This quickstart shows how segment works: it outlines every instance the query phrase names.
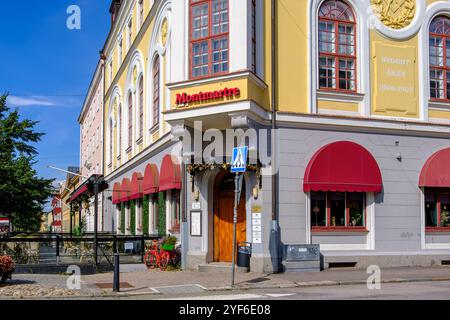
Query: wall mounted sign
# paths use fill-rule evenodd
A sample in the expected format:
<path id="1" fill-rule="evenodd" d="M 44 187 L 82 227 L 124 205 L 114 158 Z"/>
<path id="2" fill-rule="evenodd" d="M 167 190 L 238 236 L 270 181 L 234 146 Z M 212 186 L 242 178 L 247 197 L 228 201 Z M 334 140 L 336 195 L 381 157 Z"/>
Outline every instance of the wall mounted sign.
<path id="1" fill-rule="evenodd" d="M 252 243 L 255 244 L 261 244 L 262 242 L 262 214 L 259 212 L 253 212 L 252 215 Z"/>
<path id="2" fill-rule="evenodd" d="M 190 224 L 190 230 L 191 236 L 196 237 L 201 237 L 202 235 L 202 228 L 201 226 L 202 222 L 201 215 L 201 211 L 191 211 Z"/>
<path id="3" fill-rule="evenodd" d="M 205 103 L 223 100 L 240 96 L 241 92 L 239 88 L 226 88 L 216 91 L 204 92 L 200 92 L 196 94 L 186 94 L 188 93 L 177 94 L 175 104 L 180 107 L 181 106 L 187 106 L 193 103 Z"/>

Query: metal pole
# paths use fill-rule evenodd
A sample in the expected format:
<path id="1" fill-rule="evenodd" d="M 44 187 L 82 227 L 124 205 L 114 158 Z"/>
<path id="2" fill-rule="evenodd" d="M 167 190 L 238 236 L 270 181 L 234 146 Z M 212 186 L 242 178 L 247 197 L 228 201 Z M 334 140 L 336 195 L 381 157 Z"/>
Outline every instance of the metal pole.
<path id="1" fill-rule="evenodd" d="M 144 235 L 141 235 L 141 263 L 144 263 L 145 248 L 145 244 Z"/>
<path id="2" fill-rule="evenodd" d="M 114 272 L 113 291 L 115 292 L 119 292 L 120 290 L 120 256 L 118 253 L 114 253 Z"/>
<path id="3" fill-rule="evenodd" d="M 72 237 L 73 229 L 72 225 L 73 223 L 73 216 L 72 218 L 73 212 L 73 204 L 71 201 L 70 206 L 70 237 Z"/>
<path id="4" fill-rule="evenodd" d="M 98 200 L 99 182 L 98 178 L 96 178 L 94 184 L 94 234 L 94 259 L 96 267 L 98 267 L 97 245 L 98 221 Z"/>
<path id="5" fill-rule="evenodd" d="M 59 235 L 56 235 L 56 260 L 58 264 L 59 262 L 60 252 L 59 247 L 60 243 L 59 239 Z"/>
<path id="6" fill-rule="evenodd" d="M 234 206 L 233 225 L 233 245 L 232 266 L 232 270 L 231 274 L 232 274 L 231 281 L 231 285 L 233 288 L 235 281 L 235 269 L 236 243 L 236 239 L 237 219 L 238 202 L 239 186 L 239 175 L 240 174 L 236 173 L 235 182 L 235 202 Z"/>

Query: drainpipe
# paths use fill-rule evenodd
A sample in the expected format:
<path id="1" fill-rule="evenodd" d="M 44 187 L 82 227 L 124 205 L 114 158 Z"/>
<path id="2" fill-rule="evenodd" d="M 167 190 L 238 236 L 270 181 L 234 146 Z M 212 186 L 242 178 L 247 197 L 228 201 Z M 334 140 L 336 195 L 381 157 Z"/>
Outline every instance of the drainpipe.
<path id="1" fill-rule="evenodd" d="M 277 0 L 271 0 L 271 44 L 272 48 L 271 55 L 271 74 L 272 96 L 271 102 L 272 108 L 272 119 L 271 123 L 272 127 L 271 142 L 271 154 L 272 176 L 272 209 L 271 229 L 269 247 L 272 262 L 273 272 L 279 272 L 281 264 L 280 253 L 280 247 L 281 243 L 280 238 L 280 231 L 278 219 L 277 205 L 278 199 L 277 189 L 278 183 L 277 184 L 278 175 L 276 163 L 276 137 L 277 121 L 276 117 L 277 107 L 277 89 L 276 91 L 277 69 L 276 67 L 277 63 L 277 25 L 276 21 L 277 9 Z"/>

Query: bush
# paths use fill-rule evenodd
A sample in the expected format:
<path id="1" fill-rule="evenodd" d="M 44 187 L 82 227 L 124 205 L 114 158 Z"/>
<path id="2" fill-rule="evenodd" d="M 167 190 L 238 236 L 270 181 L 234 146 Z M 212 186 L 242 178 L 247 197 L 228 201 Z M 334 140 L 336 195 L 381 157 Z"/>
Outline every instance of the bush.
<path id="1" fill-rule="evenodd" d="M 5 281 L 12 278 L 12 276 L 15 267 L 14 262 L 11 257 L 7 256 L 0 256 L 0 281 Z"/>

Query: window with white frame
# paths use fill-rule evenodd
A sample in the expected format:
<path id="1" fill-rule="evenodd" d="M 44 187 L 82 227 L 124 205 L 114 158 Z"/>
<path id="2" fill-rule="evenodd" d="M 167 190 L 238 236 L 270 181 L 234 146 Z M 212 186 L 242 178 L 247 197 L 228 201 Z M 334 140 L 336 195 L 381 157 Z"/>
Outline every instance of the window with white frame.
<path id="1" fill-rule="evenodd" d="M 153 117 L 153 126 L 155 126 L 159 124 L 160 102 L 160 59 L 158 54 L 154 60 L 152 72 L 153 88 L 153 105 L 152 109 Z"/>
<path id="2" fill-rule="evenodd" d="M 133 134 L 133 96 L 131 90 L 128 95 L 128 148 L 131 148 L 132 146 Z"/>
<path id="3" fill-rule="evenodd" d="M 319 55 L 319 89 L 324 90 L 331 90 L 349 92 L 356 92 L 357 88 L 356 75 L 356 22 L 355 15 L 351 7 L 343 1 L 337 0 L 327 0 L 320 6 L 318 17 L 318 33 Z"/>
<path id="4" fill-rule="evenodd" d="M 450 100 L 450 19 L 446 16 L 438 16 L 431 22 L 429 33 L 429 50 L 430 72 L 430 98 L 434 100 Z"/>
<path id="5" fill-rule="evenodd" d="M 311 192 L 311 227 L 313 231 L 340 229 L 366 229 L 366 194 L 359 192 Z"/>
<path id="6" fill-rule="evenodd" d="M 119 66 L 122 64 L 123 60 L 123 41 L 121 37 L 118 42 L 118 62 Z"/>
<path id="7" fill-rule="evenodd" d="M 142 75 L 139 79 L 138 84 L 138 104 L 139 116 L 139 120 L 138 125 L 139 123 L 139 128 L 138 135 L 139 139 L 143 137 L 144 116 L 144 90 L 143 77 Z"/>

